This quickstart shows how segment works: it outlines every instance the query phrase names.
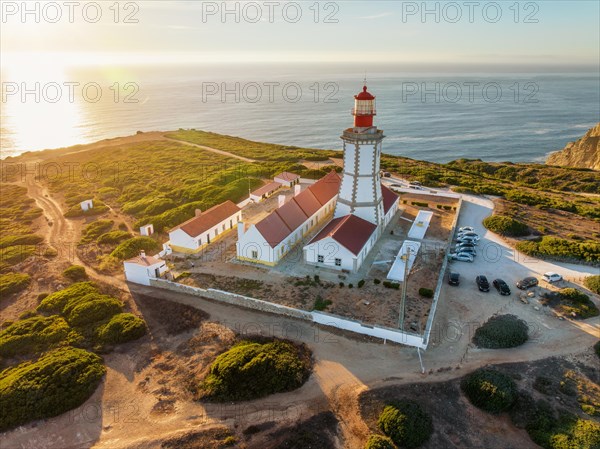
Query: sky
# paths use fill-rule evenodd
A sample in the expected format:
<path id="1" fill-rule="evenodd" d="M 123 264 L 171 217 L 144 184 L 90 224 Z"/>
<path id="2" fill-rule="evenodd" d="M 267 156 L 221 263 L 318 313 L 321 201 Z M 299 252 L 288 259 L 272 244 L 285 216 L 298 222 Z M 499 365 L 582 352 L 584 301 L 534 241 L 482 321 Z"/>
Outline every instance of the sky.
<path id="1" fill-rule="evenodd" d="M 517 2 L 513 1 L 479 2 L 411 2 L 396 1 L 274 2 L 128 1 L 72 2 L 27 2 L 28 13 L 24 13 L 24 2 L 1 0 L 2 16 L 0 47 L 3 68 L 27 62 L 46 60 L 71 64 L 223 62 L 350 62 L 358 60 L 384 63 L 441 65 L 451 64 L 544 66 L 549 64 L 566 67 L 587 66 L 597 69 L 600 64 L 600 1 L 557 1 Z M 231 12 L 223 16 L 225 7 Z"/>

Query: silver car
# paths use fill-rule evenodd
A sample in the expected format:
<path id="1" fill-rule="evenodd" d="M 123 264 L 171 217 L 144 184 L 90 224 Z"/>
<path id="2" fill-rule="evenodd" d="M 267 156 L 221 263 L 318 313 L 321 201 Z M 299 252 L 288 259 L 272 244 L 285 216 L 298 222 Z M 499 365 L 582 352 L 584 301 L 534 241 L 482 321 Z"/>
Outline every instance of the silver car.
<path id="1" fill-rule="evenodd" d="M 450 258 L 457 261 L 472 262 L 474 261 L 474 257 L 473 255 L 462 252 L 458 253 L 454 253 L 450 254 Z"/>

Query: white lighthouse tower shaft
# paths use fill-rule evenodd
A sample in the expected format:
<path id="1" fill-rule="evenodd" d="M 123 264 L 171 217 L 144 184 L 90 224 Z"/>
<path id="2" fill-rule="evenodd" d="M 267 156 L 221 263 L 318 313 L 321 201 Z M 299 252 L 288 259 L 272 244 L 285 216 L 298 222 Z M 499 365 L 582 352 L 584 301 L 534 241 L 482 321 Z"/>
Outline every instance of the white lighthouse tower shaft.
<path id="1" fill-rule="evenodd" d="M 365 86 L 360 94 L 355 96 L 355 107 L 352 112 L 354 116 L 354 127 L 344 130 L 342 134 L 344 156 L 343 154 L 344 168 L 334 216 L 336 218 L 352 214 L 364 219 L 378 226 L 382 224 L 384 217 L 384 211 L 380 180 L 380 159 L 384 134 L 373 125 L 373 117 L 376 113 L 375 108 L 375 97 L 370 94 Z"/>

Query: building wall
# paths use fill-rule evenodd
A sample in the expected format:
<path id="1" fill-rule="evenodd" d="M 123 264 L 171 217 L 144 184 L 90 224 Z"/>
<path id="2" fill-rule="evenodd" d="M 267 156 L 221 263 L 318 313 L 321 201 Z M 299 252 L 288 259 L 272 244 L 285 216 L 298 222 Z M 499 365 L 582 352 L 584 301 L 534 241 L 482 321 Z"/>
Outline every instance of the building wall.
<path id="1" fill-rule="evenodd" d="M 304 259 L 307 263 L 339 270 L 355 271 L 355 261 L 356 257 L 353 253 L 330 237 L 327 237 L 304 247 Z M 335 259 L 341 259 L 341 265 L 335 265 Z M 323 262 L 318 261 L 319 255 L 323 256 Z"/>
<path id="2" fill-rule="evenodd" d="M 168 271 L 168 267 L 166 266 L 166 262 L 162 261 L 158 264 L 149 266 L 145 266 L 130 262 L 124 262 L 125 277 L 127 281 L 150 286 L 150 279 L 156 279 L 156 274 L 155 270 L 159 268 L 159 275 L 161 275 L 167 271 Z"/>
<path id="3" fill-rule="evenodd" d="M 275 265 L 301 242 L 303 238 L 332 214 L 335 206 L 336 197 L 334 196 L 331 200 L 320 208 L 315 214 L 310 217 L 300 226 L 291 233 L 281 242 L 273 248 L 267 242 L 253 223 L 243 235 L 238 234 L 237 251 L 237 258 L 241 260 L 273 266 Z M 258 258 L 252 257 L 252 251 L 258 251 Z M 302 251 L 299 251 L 298 260 L 302 260 Z"/>
<path id="4" fill-rule="evenodd" d="M 210 243 L 215 242 L 232 230 L 237 227 L 237 223 L 242 220 L 242 215 L 240 211 L 217 224 L 215 226 L 196 237 L 191 236 L 181 229 L 177 229 L 169 234 L 170 241 L 169 245 L 174 252 L 189 253 L 197 253 L 209 244 L 207 236 L 210 235 Z"/>
<path id="5" fill-rule="evenodd" d="M 290 180 L 283 178 L 276 177 L 273 179 L 275 182 L 279 182 L 283 186 L 291 187 L 300 182 L 300 178 L 295 179 L 297 180 L 291 181 Z"/>

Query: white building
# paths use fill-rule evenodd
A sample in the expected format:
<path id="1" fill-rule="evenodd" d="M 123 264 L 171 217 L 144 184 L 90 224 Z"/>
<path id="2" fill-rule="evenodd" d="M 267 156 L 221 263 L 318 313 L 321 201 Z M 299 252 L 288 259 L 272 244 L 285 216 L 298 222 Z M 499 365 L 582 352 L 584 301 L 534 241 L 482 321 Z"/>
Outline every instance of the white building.
<path id="1" fill-rule="evenodd" d="M 124 266 L 125 277 L 127 281 L 135 283 L 150 286 L 150 279 L 156 279 L 162 277 L 169 270 L 165 261 L 155 256 L 146 256 L 144 251 L 141 251 L 139 255 L 123 262 Z"/>
<path id="2" fill-rule="evenodd" d="M 195 253 L 199 251 L 207 245 L 217 240 L 232 229 L 242 220 L 242 216 L 241 209 L 235 204 L 229 200 L 211 208 L 204 212 L 198 211 L 195 217 L 177 226 L 169 231 L 169 240 L 168 245 L 174 252 L 191 253 Z"/>
<path id="3" fill-rule="evenodd" d="M 307 263 L 355 272 L 358 270 L 398 208 L 398 195 L 381 185 L 380 170 L 380 160 L 384 132 L 373 125 L 373 118 L 376 114 L 375 99 L 364 86 L 362 92 L 355 96 L 355 106 L 352 112 L 354 119 L 354 126 L 343 131 L 342 136 L 344 152 L 343 156 L 344 166 L 333 219 L 304 249 L 304 259 Z"/>
<path id="4" fill-rule="evenodd" d="M 93 200 L 91 199 L 83 201 L 80 204 L 81 209 L 84 211 L 85 211 L 89 210 L 93 208 Z"/>
<path id="5" fill-rule="evenodd" d="M 288 187 L 292 187 L 295 185 L 300 183 L 300 176 L 296 174 L 289 172 L 283 172 L 273 177 L 274 181 L 284 186 Z"/>
<path id="6" fill-rule="evenodd" d="M 148 224 L 140 227 L 140 235 L 145 236 L 149 236 L 153 234 L 154 233 L 154 229 L 152 224 Z"/>
<path id="7" fill-rule="evenodd" d="M 386 187 L 381 185 L 384 215 L 382 225 L 378 226 L 353 214 L 349 214 L 342 217 L 335 218 L 316 235 L 304 249 L 304 259 L 307 263 L 345 271 L 355 272 L 359 269 L 384 229 L 398 210 L 398 197 Z"/>
<path id="8" fill-rule="evenodd" d="M 238 227 L 237 259 L 273 266 L 277 264 L 289 251 L 301 242 L 303 238 L 332 214 L 340 183 L 340 178 L 337 173 L 333 171 L 300 193 L 295 189 L 296 195 L 284 204 L 256 224 L 246 224 L 239 222 Z"/>
<path id="9" fill-rule="evenodd" d="M 282 184 L 278 182 L 271 182 L 250 193 L 250 199 L 254 202 L 259 202 L 271 196 L 280 188 Z"/>

